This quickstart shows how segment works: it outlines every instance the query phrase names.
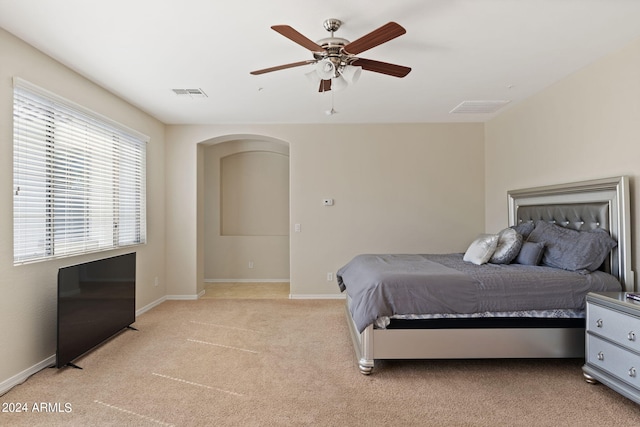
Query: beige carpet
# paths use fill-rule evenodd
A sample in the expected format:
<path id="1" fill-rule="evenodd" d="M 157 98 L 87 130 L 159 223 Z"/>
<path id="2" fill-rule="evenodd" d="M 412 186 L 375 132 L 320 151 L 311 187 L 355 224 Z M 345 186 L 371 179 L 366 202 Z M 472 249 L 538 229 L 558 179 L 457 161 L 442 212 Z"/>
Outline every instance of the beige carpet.
<path id="1" fill-rule="evenodd" d="M 205 293 L 201 298 L 232 299 L 285 299 L 289 298 L 290 291 L 290 287 L 289 283 L 281 282 L 251 282 L 247 283 L 241 282 L 225 282 L 223 283 L 208 283 L 204 285 Z"/>
<path id="2" fill-rule="evenodd" d="M 582 360 L 380 361 L 371 377 L 358 372 L 343 313 L 342 301 L 330 300 L 246 299 L 202 299 L 197 301 L 168 301 L 139 317 L 135 325 L 140 331 L 126 331 L 76 362 L 84 369 L 45 369 L 0 398 L 2 404 L 25 402 L 28 413 L 0 413 L 0 425 L 15 426 L 168 426 L 573 426 L 640 426 L 640 406 L 601 385 L 589 385 L 581 377 Z M 57 412 L 33 412 L 32 406 L 44 403 Z"/>

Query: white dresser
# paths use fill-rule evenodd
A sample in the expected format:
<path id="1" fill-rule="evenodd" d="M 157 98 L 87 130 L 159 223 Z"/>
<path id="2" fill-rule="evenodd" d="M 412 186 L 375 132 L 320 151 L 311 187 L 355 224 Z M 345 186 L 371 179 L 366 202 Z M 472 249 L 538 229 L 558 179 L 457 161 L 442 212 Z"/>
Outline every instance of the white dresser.
<path id="1" fill-rule="evenodd" d="M 640 303 L 626 297 L 626 292 L 604 292 L 602 293 L 588 293 L 586 300 L 586 362 L 583 368 L 584 375 L 588 382 L 594 383 L 599 382 L 640 404 Z"/>

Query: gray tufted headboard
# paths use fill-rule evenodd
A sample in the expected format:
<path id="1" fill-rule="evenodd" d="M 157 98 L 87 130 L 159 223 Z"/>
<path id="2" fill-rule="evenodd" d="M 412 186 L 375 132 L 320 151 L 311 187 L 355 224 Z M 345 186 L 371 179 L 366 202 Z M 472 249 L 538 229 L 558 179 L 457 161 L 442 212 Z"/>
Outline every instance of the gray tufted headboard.
<path id="1" fill-rule="evenodd" d="M 517 212 L 517 223 L 532 221 L 542 220 L 572 229 L 581 231 L 602 228 L 606 230 L 610 230 L 609 218 L 610 216 L 609 203 L 587 203 L 585 204 L 568 204 L 533 206 L 519 206 Z"/>
<path id="2" fill-rule="evenodd" d="M 635 291 L 634 274 L 631 268 L 630 209 L 628 178 L 623 176 L 582 182 L 508 191 L 509 213 L 509 225 L 514 225 L 522 222 L 543 220 L 576 230 L 586 230 L 598 228 L 607 229 L 618 244 L 612 251 L 605 269 L 618 278 L 627 292 Z"/>

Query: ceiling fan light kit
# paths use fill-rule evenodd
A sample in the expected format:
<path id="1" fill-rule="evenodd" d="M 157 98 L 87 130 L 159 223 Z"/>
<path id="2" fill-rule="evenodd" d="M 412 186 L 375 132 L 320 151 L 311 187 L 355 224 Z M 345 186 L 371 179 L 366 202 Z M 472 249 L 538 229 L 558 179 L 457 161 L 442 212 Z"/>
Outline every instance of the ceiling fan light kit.
<path id="1" fill-rule="evenodd" d="M 311 64 L 316 64 L 315 70 L 306 74 L 307 78 L 319 85 L 319 92 L 326 92 L 332 90 L 341 90 L 357 82 L 362 70 L 375 72 L 396 77 L 404 77 L 410 72 L 412 68 L 358 57 L 356 55 L 405 34 L 406 30 L 396 22 L 390 22 L 358 39 L 352 42 L 343 38 L 334 37 L 334 32 L 338 30 L 343 23 L 337 19 L 326 19 L 323 24 L 324 28 L 331 33 L 331 36 L 320 40 L 316 43 L 306 37 L 288 25 L 277 25 L 270 27 L 275 31 L 288 38 L 303 47 L 312 52 L 314 59 L 287 64 L 254 71 L 249 74 L 256 75 Z"/>
<path id="2" fill-rule="evenodd" d="M 316 84 L 322 81 L 328 81 L 331 83 L 327 85 L 327 91 L 332 89 L 338 91 L 344 89 L 350 85 L 356 83 L 363 68 L 350 65 L 346 65 L 341 63 L 337 65 L 328 57 L 317 62 L 316 69 L 306 74 L 309 80 Z M 324 93 L 324 84 L 319 91 Z"/>

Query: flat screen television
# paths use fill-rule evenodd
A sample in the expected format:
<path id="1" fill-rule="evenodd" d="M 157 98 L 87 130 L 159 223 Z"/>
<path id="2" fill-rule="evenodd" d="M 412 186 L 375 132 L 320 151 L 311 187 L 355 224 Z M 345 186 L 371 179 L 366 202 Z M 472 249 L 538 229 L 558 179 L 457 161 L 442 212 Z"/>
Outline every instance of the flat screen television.
<path id="1" fill-rule="evenodd" d="M 73 361 L 126 328 L 135 322 L 135 300 L 136 252 L 60 268 L 58 272 L 57 325 L 57 338 L 56 367 L 74 366 Z"/>

